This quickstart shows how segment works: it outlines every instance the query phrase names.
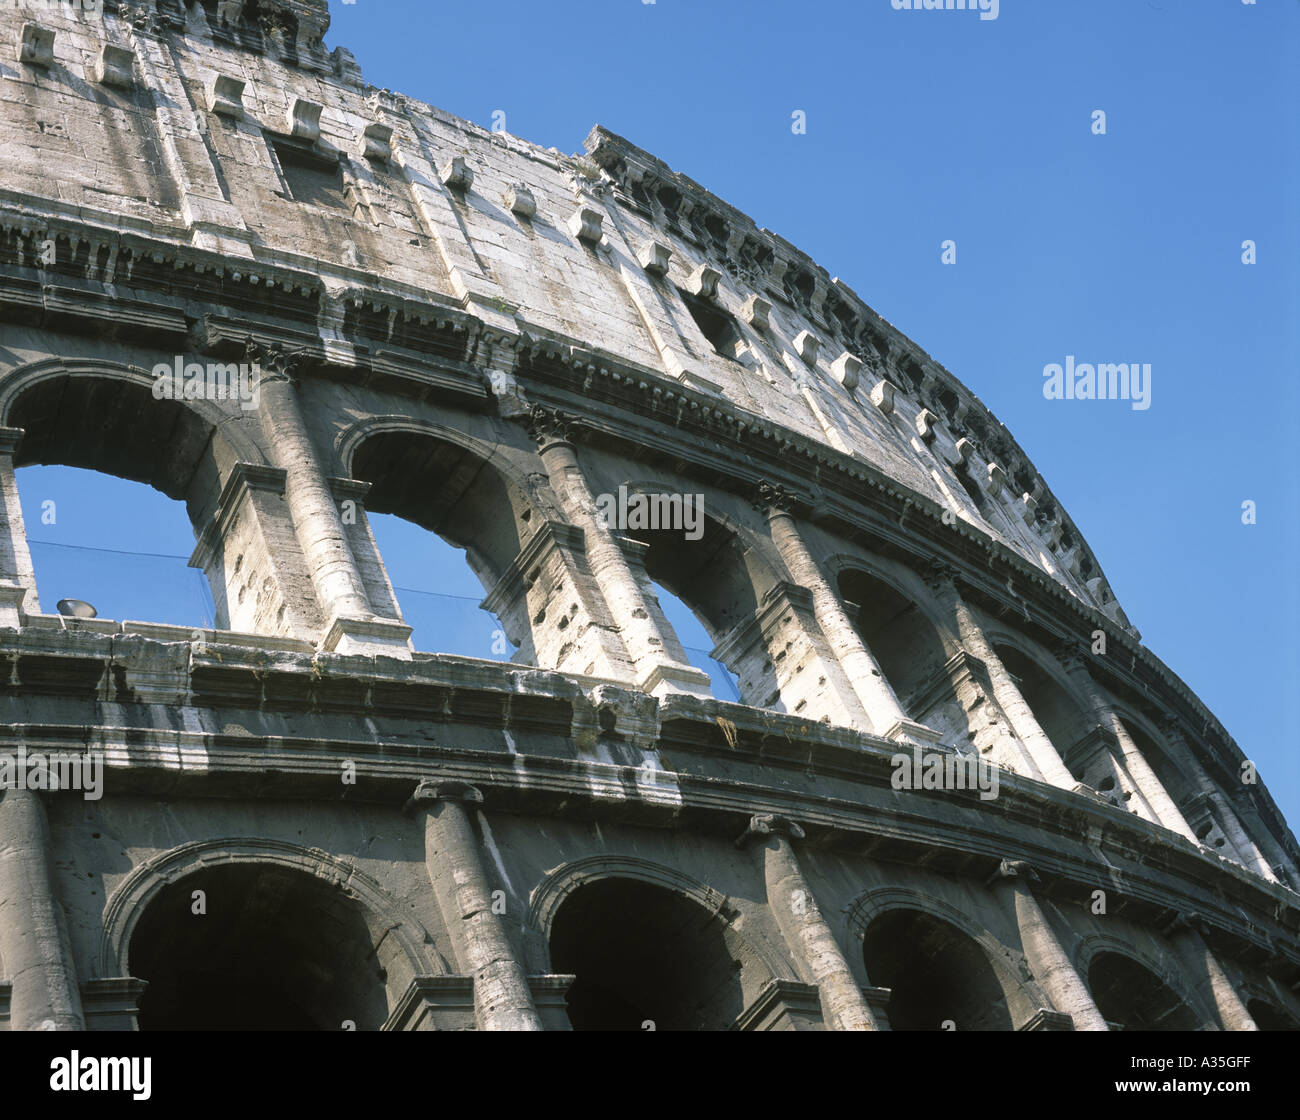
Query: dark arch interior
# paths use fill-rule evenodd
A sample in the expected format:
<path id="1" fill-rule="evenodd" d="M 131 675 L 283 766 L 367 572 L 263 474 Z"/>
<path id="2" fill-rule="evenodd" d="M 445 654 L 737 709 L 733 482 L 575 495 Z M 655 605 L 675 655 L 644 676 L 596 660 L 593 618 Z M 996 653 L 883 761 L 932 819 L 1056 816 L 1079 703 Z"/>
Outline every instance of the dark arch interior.
<path id="1" fill-rule="evenodd" d="M 1116 1029 L 1126 1031 L 1195 1031 L 1201 1026 L 1198 1018 L 1159 977 L 1129 958 L 1117 953 L 1105 952 L 1095 957 L 1089 968 L 1088 983 L 1094 999 L 1104 1018 Z"/>
<path id="2" fill-rule="evenodd" d="M 920 720 L 938 703 L 956 700 L 945 666 L 948 654 L 939 633 L 918 606 L 889 585 L 863 571 L 850 569 L 842 572 L 838 580 L 840 596 L 863 641 L 874 656 L 909 717 Z"/>
<path id="3" fill-rule="evenodd" d="M 1276 1007 L 1260 999 L 1256 998 L 1248 1001 L 1247 1009 L 1260 1031 L 1295 1031 L 1300 1030 L 1300 1023 Z"/>
<path id="4" fill-rule="evenodd" d="M 553 970 L 577 975 L 568 995 L 569 1016 L 575 1030 L 639 1030 L 650 1020 L 657 1030 L 721 1030 L 729 1028 L 746 1006 L 747 979 L 768 978 L 765 968 L 713 912 L 667 889 L 630 879 L 610 878 L 581 886 L 565 901 L 554 920 L 550 940 Z"/>
<path id="5" fill-rule="evenodd" d="M 251 863 L 220 866 L 197 872 L 162 889 L 141 917 L 129 944 L 131 974 L 150 983 L 139 1005 L 141 1030 L 341 1030 L 349 1019 L 358 1030 L 379 1029 L 387 1018 L 385 973 L 375 955 L 374 942 L 358 905 L 317 877 L 284 867 Z M 206 914 L 194 914 L 193 891 L 204 891 Z"/>
<path id="6" fill-rule="evenodd" d="M 872 985 L 891 989 L 887 1014 L 893 1031 L 941 1031 L 949 1020 L 958 1031 L 1009 1031 L 1015 1029 L 1003 989 L 985 953 L 974 940 L 950 924 L 917 910 L 892 910 L 873 920 L 864 937 L 864 963 Z"/>

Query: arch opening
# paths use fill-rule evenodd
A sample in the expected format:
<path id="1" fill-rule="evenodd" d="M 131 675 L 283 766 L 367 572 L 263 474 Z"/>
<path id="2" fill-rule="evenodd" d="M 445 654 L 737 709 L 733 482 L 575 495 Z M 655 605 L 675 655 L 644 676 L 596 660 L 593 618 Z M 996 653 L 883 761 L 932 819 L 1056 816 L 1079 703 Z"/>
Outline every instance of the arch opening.
<path id="1" fill-rule="evenodd" d="M 371 485 L 364 503 L 371 522 L 349 526 L 371 602 L 380 613 L 407 618 L 417 650 L 539 665 L 536 628 L 544 623 L 519 595 L 495 614 L 481 606 L 511 568 L 522 547 L 541 522 L 523 494 L 480 454 L 426 432 L 380 431 L 366 438 L 353 452 L 352 477 Z M 480 595 L 464 575 L 466 565 L 476 578 Z M 411 532 L 410 525 L 424 531 L 423 535 Z"/>
<path id="2" fill-rule="evenodd" d="M 648 1020 L 659 1030 L 722 1030 L 730 1028 L 771 975 L 757 955 L 713 912 L 673 890 L 632 879 L 615 877 L 587 883 L 568 896 L 555 915 L 550 934 L 551 959 L 555 971 L 577 975 L 568 995 L 570 1020 L 575 1030 L 640 1030 Z"/>
<path id="3" fill-rule="evenodd" d="M 132 974 L 150 984 L 140 1001 L 140 1030 L 303 1030 L 380 1029 L 388 1017 L 387 968 L 376 956 L 376 940 L 360 907 L 336 888 L 306 872 L 271 864 L 237 863 L 202 869 L 162 888 L 147 906 L 131 935 L 128 957 Z M 196 913 L 201 898 L 204 913 Z"/>
<path id="4" fill-rule="evenodd" d="M 1285 1012 L 1270 1003 L 1258 998 L 1252 998 L 1247 1003 L 1247 1010 L 1260 1031 L 1300 1031 L 1300 1023 Z"/>
<path id="5" fill-rule="evenodd" d="M 263 629 L 232 601 L 240 583 L 263 571 L 260 559 L 237 578 L 218 548 L 206 561 L 206 600 L 211 618 L 194 617 L 195 582 L 180 574 L 197 539 L 216 513 L 223 484 L 241 461 L 260 466 L 257 447 L 240 428 L 241 409 L 204 400 L 184 401 L 154 398 L 150 375 L 142 370 L 106 363 L 50 360 L 18 370 L 4 405 L 4 424 L 24 431 L 13 462 L 17 471 L 25 471 L 26 496 L 38 498 L 37 508 L 24 515 L 29 537 L 49 525 L 45 507 L 47 479 L 81 479 L 86 491 L 69 491 L 62 504 L 64 527 L 70 510 L 78 506 L 84 519 L 97 521 L 96 544 L 124 535 L 123 553 L 144 553 L 141 543 L 159 526 L 167 527 L 159 545 L 146 550 L 162 554 L 129 570 L 125 556 L 114 563 L 107 552 L 80 566 L 82 576 L 92 574 L 99 583 L 121 577 L 97 609 L 106 617 L 226 628 Z M 191 533 L 176 532 L 174 510 L 165 500 L 184 504 Z M 178 610 L 168 597 L 178 584 L 188 584 L 189 603 Z M 146 496 L 143 488 L 153 488 L 162 498 Z M 52 599 L 41 606 L 49 614 L 55 605 Z M 158 571 L 158 560 L 167 560 L 167 571 Z M 59 533 L 41 533 L 55 541 Z"/>
<path id="6" fill-rule="evenodd" d="M 1095 957 L 1089 966 L 1088 984 L 1098 1008 L 1113 1030 L 1132 1031 L 1195 1031 L 1201 1026 L 1198 1017 L 1162 979 L 1132 959 L 1116 952 L 1103 952 Z"/>
<path id="7" fill-rule="evenodd" d="M 53 615 L 60 600 L 77 599 L 93 604 L 100 617 L 206 628 L 223 625 L 206 574 L 188 564 L 195 537 L 183 504 L 146 485 L 92 470 L 61 466 L 28 466 L 15 471 L 42 610 Z"/>
<path id="8" fill-rule="evenodd" d="M 1097 723 L 1053 676 L 1018 648 L 1007 644 L 996 644 L 995 652 L 1014 681 L 1036 721 L 1050 740 L 1075 779 L 1095 790 L 1116 794 L 1116 804 L 1128 799 L 1132 794 L 1116 760 L 1104 741 L 1093 733 L 1097 728 Z"/>
<path id="9" fill-rule="evenodd" d="M 960 1031 L 1013 1031 L 1014 1023 L 1005 990 L 985 952 L 975 940 L 951 924 L 918 910 L 896 909 L 878 916 L 867 928 L 863 943 L 864 964 L 872 984 L 891 990 L 887 1013 L 893 1031 L 930 1031 L 955 1028 Z"/>
<path id="10" fill-rule="evenodd" d="M 732 702 L 741 702 L 741 695 L 737 678 L 725 664 L 713 656 L 714 642 L 706 626 L 688 605 L 662 585 L 651 581 L 651 589 L 665 617 L 680 641 L 690 664 L 709 674 L 712 693 L 716 698 Z"/>
<path id="11" fill-rule="evenodd" d="M 849 568 L 840 573 L 837 584 L 840 597 L 864 644 L 872 653 L 908 717 L 937 730 L 951 746 L 969 742 L 968 724 L 947 667 L 949 652 L 936 627 L 916 603 L 884 581 L 860 569 Z"/>
<path id="12" fill-rule="evenodd" d="M 780 709 L 781 686 L 771 652 L 754 622 L 765 594 L 777 584 L 775 576 L 734 532 L 709 515 L 699 514 L 699 539 L 684 539 L 680 530 L 627 528 L 620 532 L 645 546 L 643 562 L 652 590 L 667 590 L 672 604 L 680 603 L 700 625 L 713 648 L 705 655 L 712 664 L 702 664 L 697 655 L 692 662 L 709 672 L 715 683 L 715 695 L 759 707 Z M 699 630 L 687 623 L 686 630 L 698 634 Z M 680 611 L 670 623 L 686 615 Z"/>

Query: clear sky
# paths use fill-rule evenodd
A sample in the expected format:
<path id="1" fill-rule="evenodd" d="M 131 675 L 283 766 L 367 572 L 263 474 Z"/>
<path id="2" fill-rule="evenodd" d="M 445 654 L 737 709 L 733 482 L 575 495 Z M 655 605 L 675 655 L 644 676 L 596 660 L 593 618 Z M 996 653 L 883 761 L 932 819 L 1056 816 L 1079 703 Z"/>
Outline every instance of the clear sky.
<path id="1" fill-rule="evenodd" d="M 499 0 L 489 5 L 386 0 L 334 1 L 328 44 L 349 46 L 372 84 L 410 94 L 490 128 L 498 110 L 512 134 L 571 153 L 598 122 L 645 148 L 810 254 L 969 386 L 1009 428 L 1085 535 L 1144 642 L 1198 693 L 1252 758 L 1294 827 L 1300 820 L 1297 473 L 1300 270 L 1296 108 L 1300 101 L 1300 4 L 1293 0 L 1002 0 L 992 21 L 968 11 L 894 11 L 889 0 Z M 154 531 L 142 498 L 107 497 L 81 477 L 32 469 L 19 474 L 33 539 L 186 554 L 194 542 L 181 507 Z M 1042 369 L 1067 359 L 1151 364 L 1151 407 L 1137 411 L 1124 401 L 1045 400 Z M 415 534 L 379 530 L 397 585 L 451 591 L 451 573 L 432 570 Z M 119 564 L 103 557 L 75 571 L 79 597 L 92 599 Z M 62 487 L 70 503 L 53 526 L 41 526 L 39 500 Z M 44 547 L 36 556 L 41 577 L 78 554 Z M 941 263 L 943 241 L 955 241 L 956 264 Z M 1244 501 L 1255 502 L 1256 524 L 1242 524 Z M 1256 264 L 1243 264 L 1243 241 L 1255 242 Z M 806 133 L 792 130 L 794 112 L 806 114 Z"/>

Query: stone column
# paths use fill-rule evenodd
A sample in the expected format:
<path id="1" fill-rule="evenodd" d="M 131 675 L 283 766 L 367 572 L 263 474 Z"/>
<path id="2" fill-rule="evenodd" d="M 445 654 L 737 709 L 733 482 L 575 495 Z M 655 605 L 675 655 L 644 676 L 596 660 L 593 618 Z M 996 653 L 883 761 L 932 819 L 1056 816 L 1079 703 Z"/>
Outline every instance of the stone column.
<path id="1" fill-rule="evenodd" d="M 291 369 L 296 358 L 249 342 L 247 359 L 260 367 L 260 409 L 269 444 L 286 475 L 286 499 L 327 627 L 320 646 L 344 654 L 381 653 L 393 657 L 410 659 L 409 628 L 400 623 L 376 618 L 369 603 L 363 580 L 348 543 L 347 534 L 303 417 Z"/>
<path id="2" fill-rule="evenodd" d="M 12 1030 L 85 1030 L 84 1016 L 69 942 L 60 908 L 54 894 L 48 823 L 45 808 L 37 791 L 10 789 L 0 794 L 0 955 L 12 986 L 10 1022 Z"/>
<path id="3" fill-rule="evenodd" d="M 1244 787 L 1238 796 L 1245 800 L 1238 810 L 1248 822 L 1254 817 L 1254 828 L 1252 835 L 1258 837 L 1262 852 L 1270 862 L 1276 874 L 1295 891 L 1300 892 L 1300 873 L 1296 870 L 1294 861 L 1269 831 L 1267 825 L 1257 807 L 1252 804 Z"/>
<path id="4" fill-rule="evenodd" d="M 542 1027 L 526 975 L 500 916 L 492 911 L 492 891 L 479 850 L 468 806 L 482 804 L 482 793 L 465 784 L 422 781 L 407 806 L 424 814 L 426 865 L 461 971 L 473 977 L 475 1016 L 479 1030 L 540 1031 Z"/>
<path id="5" fill-rule="evenodd" d="M 890 684 L 850 618 L 837 591 L 833 588 L 803 540 L 790 510 L 790 500 L 781 488 L 762 483 L 755 508 L 766 511 L 773 540 L 794 582 L 811 592 L 816 620 L 842 667 L 876 734 L 893 739 L 931 743 L 939 742 L 940 736 L 907 716 Z"/>
<path id="6" fill-rule="evenodd" d="M 737 841 L 737 847 L 750 847 L 759 861 L 765 876 L 769 904 L 788 946 L 807 978 L 817 985 L 827 1026 L 834 1030 L 875 1030 L 879 1029 L 830 928 L 821 915 L 791 842 L 806 835 L 798 824 L 781 817 L 765 814 L 753 816 L 745 833 Z"/>
<path id="7" fill-rule="evenodd" d="M 1076 1030 L 1107 1031 L 1108 1027 L 1088 988 L 1061 944 L 1048 917 L 1034 895 L 1033 886 L 1039 878 L 1026 862 L 1004 860 L 989 881 L 995 891 L 1014 908 L 1024 953 L 1034 977 L 1052 1002 L 1054 1009 L 1071 1015 Z"/>
<path id="8" fill-rule="evenodd" d="M 1117 714 L 1107 701 L 1079 655 L 1071 645 L 1057 652 L 1062 665 L 1091 705 L 1095 716 L 1104 728 L 1112 732 L 1119 744 L 1121 764 L 1161 825 L 1184 836 L 1199 848 L 1200 842 Z"/>
<path id="9" fill-rule="evenodd" d="M 24 432 L 17 428 L 0 428 L 0 627 L 17 628 L 21 625 L 23 614 L 40 614 L 35 575 L 30 553 L 15 475 L 14 458 Z"/>
<path id="10" fill-rule="evenodd" d="M 997 703 L 1024 747 L 1038 779 L 1058 787 L 1072 790 L 1079 784 L 1064 763 L 1059 752 L 1038 722 L 1015 682 L 986 638 L 974 614 L 959 593 L 952 570 L 936 566 L 929 581 L 938 602 L 944 606 L 955 623 L 959 639 L 966 650 L 984 665 Z"/>
<path id="11" fill-rule="evenodd" d="M 684 693 L 705 697 L 712 695 L 708 674 L 687 664 L 684 651 L 656 605 L 648 600 L 614 534 L 597 513 L 597 507 L 570 439 L 576 422 L 561 413 L 536 406 L 528 420 L 552 489 L 559 499 L 568 520 L 583 531 L 588 562 L 635 667 L 637 688 L 656 694 Z"/>
<path id="12" fill-rule="evenodd" d="M 1266 857 L 1247 832 L 1231 803 L 1194 754 L 1177 720 L 1170 718 L 1163 723 L 1162 730 L 1166 739 L 1178 754 L 1185 771 L 1208 800 L 1214 816 L 1244 865 L 1272 882 L 1280 881 Z"/>
<path id="13" fill-rule="evenodd" d="M 1258 1027 L 1203 936 L 1206 924 L 1198 915 L 1178 914 L 1163 929 L 1164 934 L 1173 944 L 1198 994 L 1216 1011 L 1223 1029 L 1229 1031 L 1257 1031 Z"/>

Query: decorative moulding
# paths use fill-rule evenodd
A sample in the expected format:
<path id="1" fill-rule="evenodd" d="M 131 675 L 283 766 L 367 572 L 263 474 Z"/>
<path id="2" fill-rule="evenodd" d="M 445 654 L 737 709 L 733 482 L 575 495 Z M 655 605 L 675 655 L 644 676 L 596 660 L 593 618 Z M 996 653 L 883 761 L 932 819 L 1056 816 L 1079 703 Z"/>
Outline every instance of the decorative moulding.
<path id="1" fill-rule="evenodd" d="M 243 80 L 220 74 L 212 74 L 207 83 L 208 101 L 210 112 L 233 119 L 242 119 L 245 115 L 243 96 L 246 84 Z"/>
<path id="2" fill-rule="evenodd" d="M 530 189 L 522 184 L 512 184 L 507 193 L 507 202 L 511 211 L 522 218 L 531 218 L 536 215 L 537 207 L 535 197 Z"/>
<path id="3" fill-rule="evenodd" d="M 55 36 L 54 31 L 34 23 L 27 23 L 22 26 L 20 45 L 20 61 L 31 66 L 48 67 L 53 64 L 53 48 Z"/>
<path id="4" fill-rule="evenodd" d="M 320 138 L 320 120 L 322 109 L 321 105 L 296 97 L 291 104 L 288 114 L 287 122 L 290 134 L 313 144 Z"/>
<path id="5" fill-rule="evenodd" d="M 377 121 L 367 125 L 361 133 L 359 145 L 359 154 L 364 158 L 385 162 L 391 158 L 391 148 L 394 132 L 392 127 Z"/>
<path id="6" fill-rule="evenodd" d="M 580 207 L 569 220 L 568 225 L 569 232 L 578 240 L 589 243 L 596 243 L 600 241 L 602 234 L 603 214 L 599 211 L 589 207 Z"/>
<path id="7" fill-rule="evenodd" d="M 650 240 L 644 244 L 638 254 L 638 262 L 648 274 L 661 276 L 667 273 L 672 250 L 659 241 Z"/>
<path id="8" fill-rule="evenodd" d="M 101 84 L 128 89 L 134 85 L 134 53 L 129 49 L 112 44 L 104 44 L 96 60 L 95 69 L 95 80 Z"/>

